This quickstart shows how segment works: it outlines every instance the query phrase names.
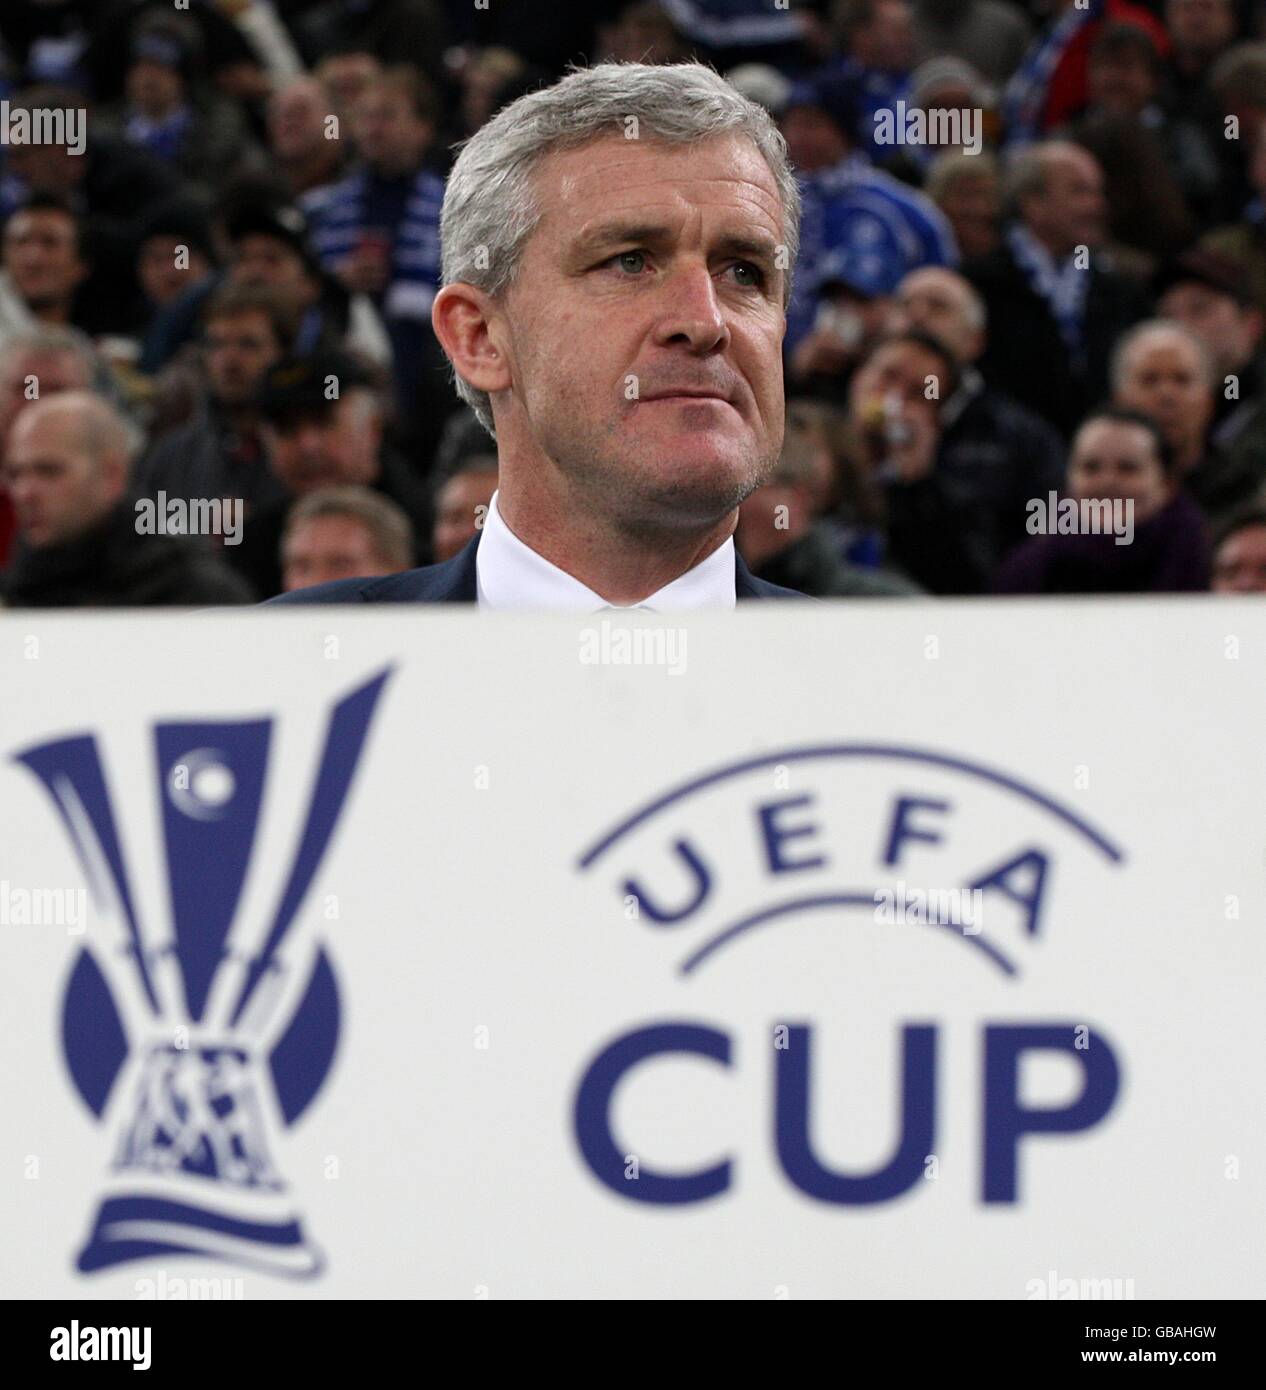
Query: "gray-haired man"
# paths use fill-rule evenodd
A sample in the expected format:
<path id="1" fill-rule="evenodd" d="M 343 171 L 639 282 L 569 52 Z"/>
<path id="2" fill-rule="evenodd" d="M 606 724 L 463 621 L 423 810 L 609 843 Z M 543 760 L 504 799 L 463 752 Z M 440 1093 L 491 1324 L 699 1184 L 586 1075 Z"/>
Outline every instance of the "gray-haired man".
<path id="1" fill-rule="evenodd" d="M 352 581 L 287 596 L 290 601 L 478 601 L 482 609 L 529 608 L 590 612 L 607 605 L 638 605 L 661 610 L 733 605 L 737 598 L 788 595 L 751 577 L 733 549 L 738 505 L 768 477 L 780 453 L 783 433 L 782 338 L 799 232 L 799 196 L 781 136 L 768 114 L 703 65 L 600 64 L 510 103 L 465 145 L 447 185 L 442 221 L 444 287 L 435 300 L 432 323 L 456 375 L 457 389 L 497 440 L 500 485 L 480 535 L 449 564 L 366 583 Z"/>

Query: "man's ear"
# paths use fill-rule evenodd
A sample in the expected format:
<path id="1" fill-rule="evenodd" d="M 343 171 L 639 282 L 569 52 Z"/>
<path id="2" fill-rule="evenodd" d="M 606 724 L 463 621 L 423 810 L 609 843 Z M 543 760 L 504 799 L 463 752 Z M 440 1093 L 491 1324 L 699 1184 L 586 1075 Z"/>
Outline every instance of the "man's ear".
<path id="1" fill-rule="evenodd" d="M 366 424 L 366 433 L 372 443 L 374 453 L 377 454 L 382 442 L 384 430 L 384 415 L 382 410 L 375 405 L 375 409 L 369 414 Z"/>
<path id="2" fill-rule="evenodd" d="M 477 390 L 490 394 L 506 389 L 512 383 L 509 363 L 494 341 L 491 332 L 491 324 L 498 311 L 491 296 L 468 283 L 456 282 L 440 290 L 432 306 L 432 325 L 439 343 L 460 377 Z"/>
<path id="3" fill-rule="evenodd" d="M 129 461 L 124 454 L 112 451 L 102 456 L 99 466 L 104 483 L 112 499 L 117 500 L 126 493 L 130 479 L 131 470 Z"/>

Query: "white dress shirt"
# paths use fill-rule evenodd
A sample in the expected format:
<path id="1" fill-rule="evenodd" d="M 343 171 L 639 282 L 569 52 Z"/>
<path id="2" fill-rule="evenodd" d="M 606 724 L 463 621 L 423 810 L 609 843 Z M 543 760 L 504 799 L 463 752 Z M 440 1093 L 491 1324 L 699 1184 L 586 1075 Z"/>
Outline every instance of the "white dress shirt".
<path id="1" fill-rule="evenodd" d="M 599 594 L 531 549 L 512 532 L 499 513 L 498 494 L 494 492 L 486 515 L 476 555 L 477 600 L 480 611 L 517 610 L 553 611 L 586 614 L 612 608 Z M 736 605 L 735 558 L 734 542 L 731 536 L 704 560 L 633 607 L 662 612 L 715 607 L 733 609 Z"/>

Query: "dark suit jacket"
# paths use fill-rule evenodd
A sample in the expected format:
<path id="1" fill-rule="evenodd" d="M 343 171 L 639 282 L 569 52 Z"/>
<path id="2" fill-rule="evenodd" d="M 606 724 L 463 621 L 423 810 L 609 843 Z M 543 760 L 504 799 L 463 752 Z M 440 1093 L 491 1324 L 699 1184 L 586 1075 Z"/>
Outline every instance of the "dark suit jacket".
<path id="1" fill-rule="evenodd" d="M 1043 299 L 1036 294 L 1005 243 L 989 255 L 963 265 L 963 272 L 985 301 L 988 316 L 986 349 L 977 365 L 988 385 L 1009 395 L 1050 422 L 1068 439 L 1087 412 L 1108 397 L 1110 355 L 1118 337 L 1147 313 L 1147 303 L 1134 281 L 1107 267 L 1103 256 L 1091 255 L 1085 310 L 1084 361 L 1080 370 L 1072 363 L 1056 322 Z"/>
<path id="2" fill-rule="evenodd" d="M 476 554 L 480 538 L 476 536 L 459 554 L 448 561 L 384 577 L 335 581 L 299 590 L 270 599 L 268 603 L 369 603 L 386 602 L 409 603 L 472 602 L 477 601 Z M 806 595 L 755 578 L 736 551 L 736 594 L 738 599 L 804 599 Z"/>

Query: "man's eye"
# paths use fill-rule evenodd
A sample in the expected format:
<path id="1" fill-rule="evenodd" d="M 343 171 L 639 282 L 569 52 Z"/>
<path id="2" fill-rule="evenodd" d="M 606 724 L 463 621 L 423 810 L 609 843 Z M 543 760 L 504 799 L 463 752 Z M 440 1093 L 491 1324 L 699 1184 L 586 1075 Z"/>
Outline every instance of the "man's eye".
<path id="1" fill-rule="evenodd" d="M 636 273 L 645 268 L 646 252 L 634 250 L 620 253 L 613 258 L 613 263 L 619 264 L 621 268 Z M 637 263 L 632 266 L 626 264 L 631 260 Z"/>
<path id="2" fill-rule="evenodd" d="M 766 281 L 766 276 L 761 268 L 749 262 L 739 262 L 730 268 L 752 277 L 749 281 L 741 282 L 745 287 L 756 288 L 762 288 Z"/>

